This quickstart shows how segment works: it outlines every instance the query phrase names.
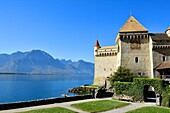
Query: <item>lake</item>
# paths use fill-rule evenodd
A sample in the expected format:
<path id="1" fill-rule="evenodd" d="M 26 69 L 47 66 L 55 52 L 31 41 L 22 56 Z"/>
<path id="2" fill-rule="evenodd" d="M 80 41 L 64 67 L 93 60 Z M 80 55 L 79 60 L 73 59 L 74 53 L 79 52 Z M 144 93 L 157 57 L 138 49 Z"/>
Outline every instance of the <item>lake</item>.
<path id="1" fill-rule="evenodd" d="M 86 84 L 92 84 L 93 82 L 93 76 L 87 75 L 44 75 L 7 75 L 1 74 L 0 77 L 0 103 L 5 103 L 14 102 L 25 101 L 41 99 L 57 97 L 61 97 L 61 94 L 66 94 L 66 93 L 71 96 L 74 94 L 68 94 L 67 90 L 74 87 L 79 86 Z"/>

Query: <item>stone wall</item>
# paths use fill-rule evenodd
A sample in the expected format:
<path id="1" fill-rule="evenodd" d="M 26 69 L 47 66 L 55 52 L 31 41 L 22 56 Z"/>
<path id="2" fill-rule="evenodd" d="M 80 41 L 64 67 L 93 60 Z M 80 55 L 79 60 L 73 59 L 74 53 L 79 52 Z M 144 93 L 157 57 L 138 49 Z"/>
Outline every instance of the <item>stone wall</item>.
<path id="1" fill-rule="evenodd" d="M 142 76 L 147 77 L 151 77 L 151 66 L 150 55 L 149 42 L 149 38 L 147 37 L 140 37 L 140 48 L 136 49 L 132 49 L 131 46 L 131 40 L 133 39 L 127 38 L 121 38 L 121 66 L 131 69 L 131 70 L 133 74 Z M 137 63 L 135 59 L 138 59 L 138 61 Z"/>
<path id="2" fill-rule="evenodd" d="M 116 55 L 114 56 L 107 56 L 99 57 L 95 56 L 94 61 L 95 59 L 95 63 L 94 78 L 94 84 L 102 86 L 105 85 L 106 78 L 109 76 L 110 76 L 110 74 L 116 71 L 117 67 L 117 57 Z"/>
<path id="3" fill-rule="evenodd" d="M 26 107 L 37 106 L 51 104 L 65 102 L 80 100 L 87 99 L 91 99 L 92 97 L 92 95 L 83 95 L 81 96 L 75 96 L 60 98 L 51 98 L 36 100 L 29 101 L 17 102 L 10 103 L 0 104 L 0 110 L 4 110 L 13 109 Z"/>

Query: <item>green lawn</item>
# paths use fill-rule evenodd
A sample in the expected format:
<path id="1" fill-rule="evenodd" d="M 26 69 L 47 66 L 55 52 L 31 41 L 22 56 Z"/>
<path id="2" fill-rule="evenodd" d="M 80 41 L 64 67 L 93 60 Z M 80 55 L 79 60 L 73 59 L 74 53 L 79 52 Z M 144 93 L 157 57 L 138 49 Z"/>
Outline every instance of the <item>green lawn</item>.
<path id="1" fill-rule="evenodd" d="M 84 102 L 83 103 L 73 104 L 71 106 L 75 107 L 84 111 L 91 112 L 99 112 L 106 111 L 116 108 L 122 107 L 130 104 L 126 102 L 115 101 L 111 100 L 101 100 L 99 101 Z"/>
<path id="2" fill-rule="evenodd" d="M 169 108 L 159 107 L 141 107 L 143 108 L 138 108 L 138 109 L 127 112 L 125 113 L 170 113 L 170 109 Z"/>
<path id="3" fill-rule="evenodd" d="M 90 86 L 93 88 L 99 88 L 99 86 L 97 85 L 91 84 Z"/>
<path id="4" fill-rule="evenodd" d="M 78 113 L 71 110 L 65 108 L 59 107 L 52 107 L 54 108 L 41 109 L 37 110 L 33 110 L 25 112 L 22 112 L 23 113 Z M 20 113 L 21 113 L 21 112 L 20 112 Z"/>

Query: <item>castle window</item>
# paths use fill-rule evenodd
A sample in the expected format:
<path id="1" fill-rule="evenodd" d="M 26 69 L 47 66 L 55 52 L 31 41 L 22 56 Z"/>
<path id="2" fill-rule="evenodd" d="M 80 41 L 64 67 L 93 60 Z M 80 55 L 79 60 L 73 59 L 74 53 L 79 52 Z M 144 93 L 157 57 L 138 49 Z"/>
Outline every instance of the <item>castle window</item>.
<path id="1" fill-rule="evenodd" d="M 105 67 L 104 70 L 105 71 L 106 71 Z"/>
<path id="2" fill-rule="evenodd" d="M 138 57 L 135 57 L 135 63 L 138 63 Z"/>
<path id="3" fill-rule="evenodd" d="M 162 58 L 163 61 L 166 61 L 166 59 L 164 55 Z"/>

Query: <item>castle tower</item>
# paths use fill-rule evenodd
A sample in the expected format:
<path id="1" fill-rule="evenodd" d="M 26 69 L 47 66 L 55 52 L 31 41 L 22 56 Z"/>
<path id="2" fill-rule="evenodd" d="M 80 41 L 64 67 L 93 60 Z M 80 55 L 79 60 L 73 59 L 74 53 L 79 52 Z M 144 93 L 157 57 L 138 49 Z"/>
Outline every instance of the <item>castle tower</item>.
<path id="1" fill-rule="evenodd" d="M 165 32 L 168 36 L 169 38 L 170 36 L 170 25 L 167 30 Z"/>
<path id="2" fill-rule="evenodd" d="M 130 16 L 128 20 L 126 22 L 121 28 L 119 32 L 116 40 L 118 45 L 120 48 L 120 64 L 123 68 L 124 67 L 131 69 L 132 73 L 135 75 L 150 77 L 152 72 L 151 71 L 151 55 L 152 50 L 150 47 L 149 41 L 150 41 L 148 34 L 148 30 L 143 26 L 132 16 Z"/>

